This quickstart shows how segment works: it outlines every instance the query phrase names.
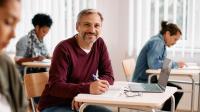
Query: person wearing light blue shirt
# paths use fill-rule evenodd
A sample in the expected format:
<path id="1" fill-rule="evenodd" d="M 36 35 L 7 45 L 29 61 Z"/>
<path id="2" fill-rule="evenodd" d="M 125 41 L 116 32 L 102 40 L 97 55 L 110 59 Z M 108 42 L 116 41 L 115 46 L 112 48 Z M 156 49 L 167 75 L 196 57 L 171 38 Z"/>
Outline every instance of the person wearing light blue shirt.
<path id="1" fill-rule="evenodd" d="M 149 69 L 157 69 L 162 68 L 163 62 L 167 55 L 166 51 L 166 47 L 163 35 L 159 34 L 153 36 L 145 45 L 141 51 L 138 57 L 135 70 L 133 77 L 133 81 L 135 82 L 139 82 L 146 83 L 148 80 L 148 75 L 146 75 L 146 70 Z M 172 68 L 178 68 L 178 63 L 173 61 L 172 64 Z"/>
<path id="2" fill-rule="evenodd" d="M 182 33 L 180 29 L 175 24 L 171 23 L 167 23 L 166 21 L 162 21 L 161 25 L 162 29 L 161 29 L 160 33 L 150 38 L 144 46 L 141 51 L 137 59 L 137 60 L 134 73 L 133 76 L 132 81 L 135 82 L 147 83 L 148 81 L 148 75 L 146 74 L 146 70 L 149 69 L 158 69 L 162 68 L 164 59 L 168 56 L 167 55 L 166 47 L 170 47 L 175 44 L 177 40 L 179 40 Z M 180 68 L 184 66 L 186 64 L 183 62 L 174 62 L 173 60 L 172 64 L 172 68 Z M 183 94 L 182 92 L 177 92 L 176 94 L 175 92 L 176 103 L 175 107 L 177 107 L 177 105 Z M 169 101 L 167 101 L 163 107 L 162 111 L 163 110 L 170 110 L 171 102 Z M 179 88 L 177 89 L 182 89 L 182 88 L 174 84 L 170 83 L 168 83 L 168 86 L 173 86 Z M 155 77 L 153 77 L 152 82 L 156 83 L 157 82 L 157 78 Z"/>

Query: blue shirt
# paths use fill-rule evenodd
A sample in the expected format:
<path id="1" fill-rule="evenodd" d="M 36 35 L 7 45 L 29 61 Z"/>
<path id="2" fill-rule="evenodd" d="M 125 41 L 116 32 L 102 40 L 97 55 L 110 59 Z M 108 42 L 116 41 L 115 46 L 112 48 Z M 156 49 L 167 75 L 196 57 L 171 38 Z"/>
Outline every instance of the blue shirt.
<path id="1" fill-rule="evenodd" d="M 163 62 L 167 55 L 166 51 L 166 47 L 164 39 L 161 33 L 150 38 L 149 42 L 148 40 L 147 42 L 142 49 L 139 55 L 136 63 L 135 70 L 133 76 L 132 81 L 137 82 L 143 82 L 143 83 L 148 81 L 148 75 L 146 74 L 146 70 L 149 69 L 158 69 L 162 68 Z M 175 62 L 172 62 L 172 68 L 177 68 L 178 66 L 179 65 Z"/>

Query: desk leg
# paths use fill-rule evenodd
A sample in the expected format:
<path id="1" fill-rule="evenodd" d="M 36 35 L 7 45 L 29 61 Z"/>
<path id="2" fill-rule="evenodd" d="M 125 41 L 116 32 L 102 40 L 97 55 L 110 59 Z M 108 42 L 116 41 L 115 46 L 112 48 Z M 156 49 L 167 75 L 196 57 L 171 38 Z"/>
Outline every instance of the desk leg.
<path id="1" fill-rule="evenodd" d="M 198 87 L 199 85 L 198 96 L 198 112 L 200 112 L 200 72 L 199 74 L 199 82 Z"/>
<path id="2" fill-rule="evenodd" d="M 171 112 L 175 112 L 175 99 L 173 94 L 171 97 Z"/>
<path id="3" fill-rule="evenodd" d="M 35 112 L 36 112 L 35 106 L 34 103 L 33 98 L 30 99 L 31 103 L 32 111 Z"/>
<path id="4" fill-rule="evenodd" d="M 26 74 L 27 70 L 27 66 L 25 66 L 24 69 L 24 77 Z"/>
<path id="5" fill-rule="evenodd" d="M 194 96 L 195 92 L 195 82 L 193 78 L 191 76 L 192 84 L 192 91 L 191 104 L 191 112 L 194 112 L 194 100 L 195 94 Z"/>
<path id="6" fill-rule="evenodd" d="M 120 107 L 117 107 L 117 112 L 120 112 Z"/>
<path id="7" fill-rule="evenodd" d="M 151 83 L 151 78 L 155 75 L 157 74 L 150 74 L 148 77 L 148 83 Z"/>
<path id="8" fill-rule="evenodd" d="M 84 103 L 80 106 L 79 111 L 79 112 L 83 112 L 86 106 L 88 106 L 88 104 L 87 103 Z"/>

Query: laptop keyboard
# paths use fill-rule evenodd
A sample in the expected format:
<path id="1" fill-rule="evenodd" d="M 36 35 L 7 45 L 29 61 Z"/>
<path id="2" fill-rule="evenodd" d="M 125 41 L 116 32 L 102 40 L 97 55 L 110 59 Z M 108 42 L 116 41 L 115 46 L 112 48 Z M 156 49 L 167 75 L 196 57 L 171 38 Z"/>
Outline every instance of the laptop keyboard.
<path id="1" fill-rule="evenodd" d="M 130 84 L 130 86 L 129 84 L 130 90 L 134 91 L 138 91 L 136 90 L 141 91 L 161 91 L 157 84 Z"/>
<path id="2" fill-rule="evenodd" d="M 143 88 L 148 91 L 160 91 L 160 87 L 159 89 L 158 85 L 154 84 L 149 84 L 147 85 L 143 85 Z"/>

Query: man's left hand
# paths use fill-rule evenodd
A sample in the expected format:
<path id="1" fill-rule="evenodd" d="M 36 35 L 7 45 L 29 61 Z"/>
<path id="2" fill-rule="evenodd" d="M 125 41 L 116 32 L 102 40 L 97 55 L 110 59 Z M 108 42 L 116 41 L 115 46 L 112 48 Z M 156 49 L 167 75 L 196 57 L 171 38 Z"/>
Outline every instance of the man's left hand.
<path id="1" fill-rule="evenodd" d="M 71 106 L 72 110 L 74 110 L 78 111 L 80 107 L 83 103 L 81 102 L 76 102 L 73 98 L 72 104 L 71 102 Z"/>

